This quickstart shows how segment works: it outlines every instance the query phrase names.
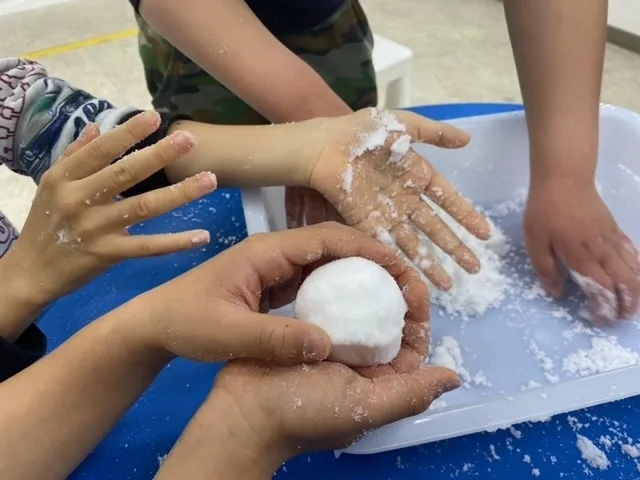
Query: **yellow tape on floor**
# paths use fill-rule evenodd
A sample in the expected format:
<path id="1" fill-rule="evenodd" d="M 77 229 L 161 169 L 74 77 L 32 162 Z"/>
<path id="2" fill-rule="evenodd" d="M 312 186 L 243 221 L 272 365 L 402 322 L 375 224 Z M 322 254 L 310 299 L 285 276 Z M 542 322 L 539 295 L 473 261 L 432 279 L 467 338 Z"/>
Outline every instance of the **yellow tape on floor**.
<path id="1" fill-rule="evenodd" d="M 24 55 L 25 58 L 33 60 L 44 57 L 58 55 L 60 54 L 91 47 L 106 43 L 123 39 L 135 37 L 138 33 L 138 29 L 131 29 L 123 31 L 79 41 L 32 52 Z"/>

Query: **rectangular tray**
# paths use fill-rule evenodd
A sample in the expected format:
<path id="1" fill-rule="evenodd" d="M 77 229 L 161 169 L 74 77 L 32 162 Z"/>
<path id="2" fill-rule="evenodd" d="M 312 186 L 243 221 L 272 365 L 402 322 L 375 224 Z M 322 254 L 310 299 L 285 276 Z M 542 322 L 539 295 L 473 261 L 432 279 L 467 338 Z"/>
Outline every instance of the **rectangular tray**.
<path id="1" fill-rule="evenodd" d="M 487 310 L 483 315 L 466 319 L 449 315 L 435 305 L 432 310 L 432 346 L 437 346 L 446 335 L 455 338 L 460 346 L 465 368 L 471 377 L 481 378 L 444 396 L 422 415 L 400 421 L 372 432 L 345 452 L 355 454 L 369 454 L 421 444 L 472 433 L 500 429 L 520 422 L 544 420 L 553 415 L 640 394 L 640 324 L 637 319 L 602 330 L 596 329 L 583 320 L 583 298 L 574 288 L 565 300 L 556 302 L 539 295 L 508 295 L 499 307 Z M 492 218 L 509 239 L 511 250 L 506 259 L 508 271 L 536 293 L 537 281 L 529 266 L 523 244 L 522 213 L 528 181 L 528 137 L 523 112 L 502 114 L 454 120 L 449 122 L 472 134 L 472 144 L 461 150 L 444 150 L 425 145 L 414 145 L 415 150 L 427 157 L 456 187 L 476 204 L 498 214 Z M 599 164 L 597 178 L 600 192 L 621 227 L 636 243 L 640 244 L 640 115 L 604 104 L 601 108 Z M 285 229 L 282 187 L 243 191 L 248 234 Z M 615 342 L 628 350 L 623 365 L 631 365 L 601 373 L 571 374 L 563 369 L 563 362 L 576 351 L 591 349 L 594 338 L 598 342 Z M 291 305 L 279 310 L 278 314 L 292 316 Z"/>

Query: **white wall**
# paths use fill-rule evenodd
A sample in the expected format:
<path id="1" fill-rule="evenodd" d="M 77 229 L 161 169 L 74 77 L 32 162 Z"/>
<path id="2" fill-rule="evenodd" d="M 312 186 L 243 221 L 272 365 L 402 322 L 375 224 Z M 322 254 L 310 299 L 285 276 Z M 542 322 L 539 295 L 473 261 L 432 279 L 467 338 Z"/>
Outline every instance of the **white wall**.
<path id="1" fill-rule="evenodd" d="M 640 0 L 609 0 L 609 25 L 636 35 L 640 36 Z"/>

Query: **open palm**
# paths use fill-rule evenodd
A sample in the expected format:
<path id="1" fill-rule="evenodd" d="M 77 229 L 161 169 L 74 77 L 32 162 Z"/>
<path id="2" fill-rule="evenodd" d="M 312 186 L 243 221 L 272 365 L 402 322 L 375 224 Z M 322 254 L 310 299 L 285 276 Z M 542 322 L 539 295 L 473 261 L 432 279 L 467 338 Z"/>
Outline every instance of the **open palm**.
<path id="1" fill-rule="evenodd" d="M 489 239 L 490 227 L 485 218 L 423 157 L 410 148 L 411 143 L 427 143 L 445 148 L 461 148 L 469 142 L 469 136 L 452 126 L 430 120 L 409 112 L 388 112 L 368 108 L 328 124 L 328 139 L 312 172 L 311 185 L 327 199 L 348 224 L 384 242 L 396 245 L 435 286 L 445 291 L 452 287 L 451 278 L 445 270 L 435 262 L 432 252 L 434 244 L 450 256 L 467 272 L 476 273 L 480 267 L 479 259 L 455 234 L 437 214 L 430 202 L 441 208 L 473 235 L 481 239 Z"/>

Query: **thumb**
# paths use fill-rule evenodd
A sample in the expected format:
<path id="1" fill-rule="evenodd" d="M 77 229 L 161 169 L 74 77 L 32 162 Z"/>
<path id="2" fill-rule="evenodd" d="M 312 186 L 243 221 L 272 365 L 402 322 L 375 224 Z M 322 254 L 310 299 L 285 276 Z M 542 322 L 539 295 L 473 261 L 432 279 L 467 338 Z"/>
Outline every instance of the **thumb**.
<path id="1" fill-rule="evenodd" d="M 417 415 L 426 411 L 430 404 L 444 393 L 458 388 L 460 384 L 459 376 L 451 370 L 441 367 L 423 367 L 409 374 L 393 375 L 375 378 L 372 383 L 373 387 L 370 415 L 370 419 L 376 428 L 405 418 Z"/>
<path id="2" fill-rule="evenodd" d="M 328 334 L 322 329 L 312 324 L 287 317 L 281 317 L 264 314 L 253 313 L 241 320 L 242 325 L 239 337 L 233 340 L 233 351 L 241 353 L 235 357 L 250 357 L 270 361 L 280 365 L 318 362 L 326 359 L 331 351 L 331 341 Z"/>

